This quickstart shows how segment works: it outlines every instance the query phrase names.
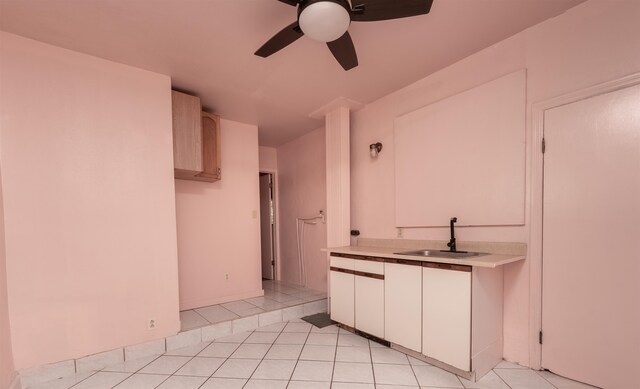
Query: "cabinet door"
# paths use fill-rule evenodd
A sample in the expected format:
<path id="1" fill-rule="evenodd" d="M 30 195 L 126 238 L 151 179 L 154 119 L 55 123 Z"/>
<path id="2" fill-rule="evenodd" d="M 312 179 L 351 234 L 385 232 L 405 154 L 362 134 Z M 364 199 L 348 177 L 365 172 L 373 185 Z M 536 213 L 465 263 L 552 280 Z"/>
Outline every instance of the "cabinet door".
<path id="1" fill-rule="evenodd" d="M 173 139 L 175 178 L 189 178 L 194 176 L 198 172 L 203 171 L 202 158 L 202 138 L 201 105 L 200 100 L 197 96 L 192 96 L 176 91 L 172 91 L 172 105 Z"/>
<path id="2" fill-rule="evenodd" d="M 220 119 L 218 115 L 211 114 L 206 112 L 202 112 L 202 162 L 203 170 L 196 176 L 201 180 L 211 182 L 216 181 L 221 179 L 221 164 L 220 141 Z"/>
<path id="3" fill-rule="evenodd" d="M 471 272 L 424 267 L 423 272 L 423 343 L 422 354 L 466 371 L 470 371 L 471 325 Z"/>
<path id="4" fill-rule="evenodd" d="M 422 340 L 421 336 L 422 326 L 422 270 L 420 266 L 392 263 L 385 263 L 384 271 L 385 275 L 384 289 L 385 297 L 384 301 L 385 315 L 385 339 L 389 341 L 418 352 L 422 350 Z"/>
<path id="5" fill-rule="evenodd" d="M 355 326 L 357 329 L 380 338 L 384 338 L 384 280 L 360 275 L 355 275 Z"/>
<path id="6" fill-rule="evenodd" d="M 355 278 L 355 326 L 357 329 L 380 338 L 384 338 L 384 264 L 383 260 L 358 260 L 354 262 Z"/>
<path id="7" fill-rule="evenodd" d="M 335 321 L 351 327 L 355 327 L 354 322 L 355 313 L 354 278 L 354 274 L 334 270 L 330 270 L 330 289 L 331 319 Z"/>

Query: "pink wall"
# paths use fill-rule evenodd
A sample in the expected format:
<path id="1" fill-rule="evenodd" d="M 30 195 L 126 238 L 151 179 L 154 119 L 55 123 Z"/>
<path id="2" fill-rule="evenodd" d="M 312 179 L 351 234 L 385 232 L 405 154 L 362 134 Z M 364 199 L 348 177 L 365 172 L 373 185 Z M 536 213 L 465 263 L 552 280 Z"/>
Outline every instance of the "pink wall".
<path id="1" fill-rule="evenodd" d="M 15 375 L 12 348 L 8 301 L 6 282 L 6 263 L 5 246 L 4 217 L 2 197 L 1 173 L 0 176 L 0 388 L 8 388 L 12 381 Z"/>
<path id="2" fill-rule="evenodd" d="M 280 270 L 281 280 L 296 284 L 300 284 L 297 247 L 296 224 L 296 218 L 314 216 L 318 215 L 320 210 L 326 210 L 325 128 L 320 128 L 297 139 L 278 147 L 277 154 L 278 177 L 280 237 Z M 326 247 L 327 237 L 326 224 L 305 225 L 305 259 L 307 274 L 307 287 L 319 290 L 327 290 L 327 273 L 326 254 L 319 252 L 321 248 Z"/>
<path id="3" fill-rule="evenodd" d="M 277 149 L 272 147 L 260 146 L 259 149 L 259 166 L 261 171 L 273 172 L 277 170 Z"/>
<path id="4" fill-rule="evenodd" d="M 256 126 L 221 119 L 222 180 L 213 183 L 179 180 L 175 179 L 180 290 L 180 310 L 262 295 L 260 251 L 258 131 Z M 228 273 L 229 279 L 224 278 Z"/>
<path id="5" fill-rule="evenodd" d="M 175 334 L 179 328 L 174 182 L 173 178 L 170 81 L 168 77 L 0 32 L 1 55 L 0 60 L 0 116 L 2 132 L 1 156 L 5 219 L 7 279 L 13 348 L 16 368 L 21 369 L 82 356 Z M 146 325 L 150 318 L 156 319 L 157 329 L 149 332 Z"/>
<path id="6" fill-rule="evenodd" d="M 380 238 L 393 238 L 397 237 L 394 222 L 394 167 L 393 118 L 522 68 L 527 68 L 527 98 L 528 108 L 533 103 L 588 86 L 640 71 L 640 24 L 636 22 L 640 11 L 640 2 L 631 0 L 613 2 L 601 0 L 591 0 L 557 17 L 535 26 L 376 101 L 354 114 L 352 118 L 351 156 L 352 168 L 352 227 L 360 229 L 363 237 Z M 505 269 L 505 283 L 504 354 L 507 359 L 525 364 L 529 364 L 529 265 L 527 261 L 509 265 Z M 528 242 L 529 231 L 528 219 L 526 226 L 506 227 L 472 227 L 458 229 L 458 240 Z M 404 230 L 404 237 L 415 239 L 448 239 L 448 230 L 444 228 L 417 228 Z M 368 145 L 378 141 L 384 144 L 383 152 L 373 161 L 368 154 Z M 527 166 L 527 186 L 530 187 L 529 166 Z M 527 121 L 528 140 L 531 121 Z M 527 194 L 527 216 L 529 212 L 529 199 Z M 536 150 L 538 146 L 527 144 Z M 483 147 L 492 147 L 490 142 Z"/>

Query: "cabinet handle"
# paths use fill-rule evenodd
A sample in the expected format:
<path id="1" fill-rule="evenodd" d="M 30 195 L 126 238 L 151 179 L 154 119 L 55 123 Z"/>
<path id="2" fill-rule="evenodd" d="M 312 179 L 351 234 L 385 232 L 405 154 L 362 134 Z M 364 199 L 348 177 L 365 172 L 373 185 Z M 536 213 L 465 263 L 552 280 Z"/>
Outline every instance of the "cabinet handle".
<path id="1" fill-rule="evenodd" d="M 463 265 L 450 264 L 440 263 L 428 262 L 424 262 L 422 266 L 424 267 L 431 268 L 456 271 L 471 272 L 472 268 L 471 266 Z"/>
<path id="2" fill-rule="evenodd" d="M 346 254 L 340 253 L 332 252 L 331 251 L 330 256 L 337 257 L 347 258 L 359 260 L 363 260 L 377 262 L 384 262 L 385 260 L 384 258 L 368 256 L 359 255 L 351 254 Z"/>
<path id="3" fill-rule="evenodd" d="M 355 272 L 356 271 L 347 269 L 339 268 L 331 266 L 330 269 L 331 271 L 340 272 L 348 274 L 355 274 Z"/>
<path id="4" fill-rule="evenodd" d="M 380 280 L 384 280 L 384 275 L 372 273 L 357 271 L 356 271 L 353 273 L 357 276 L 376 279 Z"/>
<path id="5" fill-rule="evenodd" d="M 400 259 L 392 258 L 394 259 L 389 258 L 385 258 L 385 262 L 388 263 L 393 263 L 405 265 L 416 266 L 422 266 L 422 262 L 420 261 L 408 260 Z"/>

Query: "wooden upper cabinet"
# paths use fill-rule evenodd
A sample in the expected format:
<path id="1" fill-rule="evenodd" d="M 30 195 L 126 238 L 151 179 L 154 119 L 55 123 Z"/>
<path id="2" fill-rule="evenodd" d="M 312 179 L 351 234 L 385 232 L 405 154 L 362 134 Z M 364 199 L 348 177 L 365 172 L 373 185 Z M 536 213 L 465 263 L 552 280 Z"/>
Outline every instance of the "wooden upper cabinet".
<path id="1" fill-rule="evenodd" d="M 173 145 L 175 177 L 188 179 L 194 176 L 198 172 L 203 171 L 202 148 L 202 126 L 200 118 L 201 106 L 199 97 L 189 95 L 172 90 L 173 139 Z"/>
<path id="2" fill-rule="evenodd" d="M 220 120 L 219 116 L 205 112 L 201 112 L 202 134 L 202 151 L 203 171 L 197 174 L 194 179 L 204 181 L 215 181 L 221 179 L 221 164 L 220 141 Z"/>
<path id="3" fill-rule="evenodd" d="M 175 91 L 172 91 L 173 137 L 174 167 L 174 174 L 175 178 L 181 179 L 214 182 L 221 178 L 220 159 L 220 121 L 218 116 L 201 111 L 201 103 L 198 97 Z"/>

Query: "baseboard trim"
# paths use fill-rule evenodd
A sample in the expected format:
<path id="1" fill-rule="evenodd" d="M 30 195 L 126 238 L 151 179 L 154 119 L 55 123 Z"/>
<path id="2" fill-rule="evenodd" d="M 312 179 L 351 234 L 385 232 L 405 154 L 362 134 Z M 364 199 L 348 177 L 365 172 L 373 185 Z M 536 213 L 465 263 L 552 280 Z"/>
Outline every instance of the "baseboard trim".
<path id="1" fill-rule="evenodd" d="M 15 372 L 14 377 L 10 384 L 9 389 L 22 389 L 21 381 L 20 380 L 20 376 L 16 373 Z"/>
<path id="2" fill-rule="evenodd" d="M 476 376 L 475 371 L 465 371 L 445 363 L 429 357 L 417 352 L 391 342 L 391 348 L 397 350 L 414 358 L 422 361 L 432 365 L 473 382 L 476 382 L 477 377 Z"/>

